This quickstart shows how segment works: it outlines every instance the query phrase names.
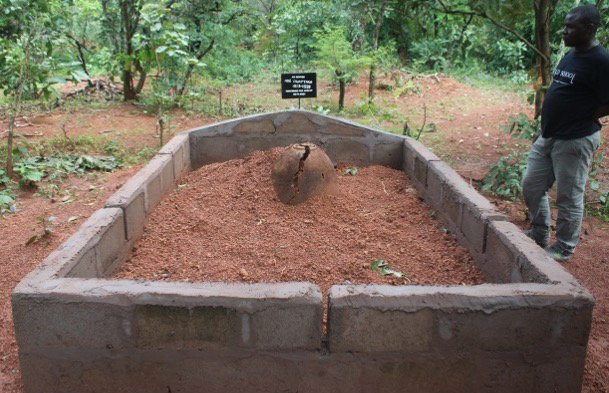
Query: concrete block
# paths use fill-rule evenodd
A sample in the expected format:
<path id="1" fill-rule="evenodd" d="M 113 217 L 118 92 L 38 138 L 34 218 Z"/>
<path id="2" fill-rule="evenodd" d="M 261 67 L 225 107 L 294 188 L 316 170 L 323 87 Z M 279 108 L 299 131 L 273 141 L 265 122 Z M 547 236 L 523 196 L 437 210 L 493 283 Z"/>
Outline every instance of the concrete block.
<path id="1" fill-rule="evenodd" d="M 374 144 L 373 156 L 372 163 L 383 165 L 392 168 L 397 169 L 401 169 L 403 166 L 404 157 L 403 156 L 403 141 L 399 137 L 397 142 L 382 142 Z"/>
<path id="2" fill-rule="evenodd" d="M 145 186 L 144 190 L 144 194 L 145 210 L 147 215 L 159 204 L 163 197 L 166 193 L 163 189 L 162 178 L 161 173 L 158 173 L 151 177 L 150 177 Z M 170 157 L 169 155 L 164 157 Z"/>
<path id="3" fill-rule="evenodd" d="M 113 274 L 115 269 L 123 262 L 126 254 L 129 250 L 129 243 L 126 239 L 126 229 L 124 223 L 124 212 L 123 215 L 123 220 L 116 219 L 106 225 L 103 229 L 104 231 L 95 245 L 95 249 L 97 257 L 101 277 L 108 277 Z M 132 227 L 133 230 L 141 233 L 143 230 L 143 220 L 140 224 L 142 226 L 139 230 Z M 136 225 L 133 220 L 130 225 Z M 111 209 L 102 209 L 106 211 Z"/>
<path id="4" fill-rule="evenodd" d="M 190 170 L 190 141 L 188 133 L 181 133 L 174 136 L 168 143 L 163 146 L 159 152 L 159 154 L 164 154 L 171 155 L 173 159 L 174 173 L 174 179 L 178 179 Z"/>
<path id="5" fill-rule="evenodd" d="M 425 200 L 428 205 L 436 212 L 442 212 L 442 208 L 444 189 L 446 187 L 445 180 L 438 171 L 430 170 L 426 177 L 426 186 L 421 190 Z"/>
<path id="6" fill-rule="evenodd" d="M 335 135 L 349 137 L 354 137 L 356 138 L 365 137 L 369 132 L 361 127 L 358 127 L 352 124 L 341 122 L 328 122 L 322 130 L 323 132 Z"/>
<path id="7" fill-rule="evenodd" d="M 150 162 L 128 181 L 114 194 L 107 201 L 104 207 L 113 207 L 120 208 L 124 211 L 127 239 L 132 240 L 140 236 L 148 213 L 159 203 L 163 196 L 173 188 L 175 183 L 173 160 L 172 156 L 168 154 L 157 154 Z"/>
<path id="8" fill-rule="evenodd" d="M 289 112 L 288 118 L 284 121 L 277 125 L 276 130 L 277 134 L 287 134 L 314 135 L 319 133 L 317 126 L 313 123 L 309 117 L 308 113 L 304 112 Z"/>
<path id="9" fill-rule="evenodd" d="M 415 185 L 420 192 L 425 193 L 427 186 L 427 175 L 428 169 L 427 162 L 423 160 L 418 156 L 415 156 L 414 161 L 414 171 L 413 178 L 415 181 Z"/>
<path id="10" fill-rule="evenodd" d="M 237 134 L 274 134 L 277 132 L 274 122 L 269 118 L 265 118 L 267 119 L 252 120 L 241 122 L 237 124 L 233 127 L 233 131 Z"/>
<path id="11" fill-rule="evenodd" d="M 194 349 L 198 350 L 238 345 L 241 339 L 241 327 L 240 318 L 237 312 L 231 308 L 204 306 L 191 308 L 154 305 L 140 305 L 135 308 L 134 324 L 136 333 L 136 347 L 142 349 Z"/>
<path id="12" fill-rule="evenodd" d="M 513 239 L 520 237 L 521 231 L 514 225 L 508 222 L 491 222 L 488 227 L 486 247 L 486 262 L 483 268 L 486 280 L 495 283 L 510 283 L 514 279 L 521 283 L 522 280 L 517 261 L 519 253 Z"/>
<path id="13" fill-rule="evenodd" d="M 479 311 L 456 310 L 452 312 L 443 312 L 438 314 L 438 335 L 442 346 L 454 351 L 467 350 L 467 348 L 477 348 L 487 351 L 520 351 L 524 353 L 535 352 L 540 349 L 564 344 L 560 338 L 562 330 L 561 326 L 566 322 L 558 319 L 560 310 L 538 309 L 530 307 L 522 307 L 518 309 L 511 309 L 497 310 L 491 313 Z"/>
<path id="14" fill-rule="evenodd" d="M 159 160 L 159 166 L 161 169 L 160 173 L 161 185 L 161 191 L 163 197 L 170 192 L 175 189 L 178 178 L 175 175 L 175 167 L 173 163 L 174 159 L 168 155 L 156 155 L 151 162 L 151 163 L 155 160 Z M 147 210 L 148 214 L 153 208 L 153 206 L 149 204 L 149 210 Z"/>
<path id="15" fill-rule="evenodd" d="M 414 181 L 415 185 L 419 191 L 424 191 L 427 186 L 427 167 L 430 162 L 440 160 L 437 156 L 430 151 L 421 143 L 411 138 L 406 137 L 404 140 L 404 151 L 405 171 Z"/>
<path id="16" fill-rule="evenodd" d="M 317 291 L 318 301 L 307 304 L 292 304 L 288 307 L 278 304 L 251 315 L 251 328 L 254 346 L 266 350 L 319 350 L 321 346 L 323 309 L 321 293 Z"/>
<path id="17" fill-rule="evenodd" d="M 499 220 L 508 220 L 505 216 L 496 210 L 492 204 L 472 187 L 457 173 L 446 164 L 439 161 L 432 161 L 429 165 L 429 170 L 427 176 L 427 189 L 426 198 L 431 206 L 444 216 L 449 227 L 457 231 L 458 237 L 463 240 L 473 253 L 483 253 L 485 245 L 486 227 L 490 221 Z"/>
<path id="18" fill-rule="evenodd" d="M 392 298 L 388 299 L 381 296 L 369 296 L 354 289 L 350 295 L 341 294 L 334 286 L 330 291 L 329 299 L 328 334 L 329 347 L 331 352 L 362 352 L 366 353 L 389 352 L 404 352 L 411 353 L 428 351 L 432 348 L 433 340 L 433 312 L 428 310 L 409 311 L 391 308 L 396 300 Z"/>
<path id="19" fill-rule="evenodd" d="M 239 157 L 237 147 L 238 141 L 236 138 L 229 136 L 210 136 L 197 133 L 198 134 L 192 133 L 190 143 L 191 143 L 190 152 L 192 170 L 195 170 L 204 165 L 216 162 L 220 162 L 235 159 Z"/>
<path id="20" fill-rule="evenodd" d="M 442 189 L 442 198 L 441 207 L 438 213 L 447 228 L 454 233 L 460 234 L 463 206 L 463 202 L 462 195 L 452 187 L 450 183 L 444 183 Z"/>
<path id="21" fill-rule="evenodd" d="M 78 262 L 74 266 L 65 276 L 68 277 L 89 278 L 93 278 L 102 277 L 104 272 L 101 268 L 100 264 L 97 263 L 97 256 L 95 248 L 91 248 L 82 255 L 82 257 L 78 258 Z"/>
<path id="22" fill-rule="evenodd" d="M 141 193 L 130 204 L 124 207 L 125 225 L 125 231 L 127 240 L 133 240 L 140 237 L 143 232 L 143 228 L 147 217 L 145 203 L 145 194 Z"/>
<path id="23" fill-rule="evenodd" d="M 337 139 L 332 139 L 323 144 L 322 148 L 334 163 L 346 163 L 356 165 L 367 165 L 371 164 L 371 149 L 369 145 L 365 143 L 353 140 Z"/>
<path id="24" fill-rule="evenodd" d="M 255 151 L 265 151 L 277 147 L 285 147 L 293 144 L 305 142 L 311 142 L 320 145 L 322 144 L 312 136 L 307 136 L 301 137 L 297 135 L 286 134 L 284 135 L 278 135 L 274 138 L 264 137 L 253 137 L 241 138 L 237 143 L 237 147 L 239 158 L 243 158 Z"/>
<path id="25" fill-rule="evenodd" d="M 64 301 L 27 295 L 15 294 L 12 299 L 13 313 L 16 336 L 20 351 L 27 352 L 45 353 L 50 355 L 59 354 L 63 351 L 97 349 L 108 353 L 110 349 L 132 348 L 133 344 L 131 328 L 131 310 L 114 305 L 99 303 L 79 301 Z"/>
<path id="26" fill-rule="evenodd" d="M 214 349 L 232 347 L 248 347 L 266 350 L 293 350 L 297 349 L 318 350 L 321 345 L 321 325 L 323 304 L 321 293 L 315 285 L 304 283 L 236 285 L 230 286 L 208 285 L 193 292 L 193 298 L 181 297 L 173 297 L 169 304 L 166 297 L 159 297 L 154 305 L 141 305 L 136 308 L 136 324 L 138 348 L 147 349 L 159 348 L 168 349 Z"/>
<path id="27" fill-rule="evenodd" d="M 465 204 L 463 208 L 461 219 L 461 231 L 467 243 L 470 253 L 483 254 L 486 246 L 486 238 L 488 225 L 492 221 L 500 221 L 507 220 L 507 217 L 500 213 L 494 210 L 477 209 L 476 206 L 472 206 Z"/>

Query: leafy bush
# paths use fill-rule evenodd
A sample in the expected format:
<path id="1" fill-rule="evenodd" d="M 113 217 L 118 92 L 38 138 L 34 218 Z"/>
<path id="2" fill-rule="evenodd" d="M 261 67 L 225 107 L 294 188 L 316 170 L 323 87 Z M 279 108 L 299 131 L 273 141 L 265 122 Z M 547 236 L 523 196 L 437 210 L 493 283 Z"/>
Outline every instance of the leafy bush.
<path id="1" fill-rule="evenodd" d="M 10 210 L 11 205 L 14 204 L 14 196 L 11 188 L 10 188 L 12 181 L 6 176 L 6 170 L 0 169 L 0 187 L 2 188 L 0 191 L 0 215 Z"/>
<path id="2" fill-rule="evenodd" d="M 507 156 L 500 158 L 497 163 L 493 165 L 482 181 L 480 189 L 493 195 L 514 200 L 518 199 L 522 197 L 522 181 L 527 165 L 527 152 L 515 152 Z"/>
<path id="3" fill-rule="evenodd" d="M 121 165 L 117 158 L 110 156 L 97 156 L 74 154 L 64 154 L 66 155 L 45 157 L 39 156 L 30 157 L 21 159 L 15 163 L 14 170 L 20 177 L 20 187 L 27 187 L 33 186 L 44 178 L 49 176 L 49 180 L 55 180 L 60 179 L 70 174 L 82 174 L 88 171 L 112 171 L 120 167 Z"/>
<path id="4" fill-rule="evenodd" d="M 509 124 L 504 128 L 503 132 L 507 134 L 511 134 L 512 137 L 517 139 L 521 141 L 527 139 L 532 140 L 540 133 L 541 129 L 541 123 L 539 118 L 532 120 L 528 119 L 526 115 L 521 113 L 516 117 L 509 117 Z"/>

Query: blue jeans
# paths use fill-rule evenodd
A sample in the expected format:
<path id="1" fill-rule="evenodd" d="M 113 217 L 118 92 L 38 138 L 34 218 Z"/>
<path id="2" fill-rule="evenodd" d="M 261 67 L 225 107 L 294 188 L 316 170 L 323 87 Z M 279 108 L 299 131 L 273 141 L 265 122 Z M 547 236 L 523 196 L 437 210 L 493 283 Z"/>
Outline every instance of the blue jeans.
<path id="1" fill-rule="evenodd" d="M 592 135 L 578 139 L 566 140 L 539 137 L 533 145 L 529 153 L 527 168 L 523 181 L 523 192 L 526 205 L 528 209 L 533 231 L 540 235 L 546 235 L 550 232 L 551 218 L 548 191 L 556 181 L 557 187 L 557 193 L 556 204 L 558 212 L 556 223 L 556 236 L 558 245 L 564 249 L 573 252 L 579 240 L 581 224 L 584 210 L 584 194 L 589 168 L 593 154 L 600 144 L 600 131 Z"/>

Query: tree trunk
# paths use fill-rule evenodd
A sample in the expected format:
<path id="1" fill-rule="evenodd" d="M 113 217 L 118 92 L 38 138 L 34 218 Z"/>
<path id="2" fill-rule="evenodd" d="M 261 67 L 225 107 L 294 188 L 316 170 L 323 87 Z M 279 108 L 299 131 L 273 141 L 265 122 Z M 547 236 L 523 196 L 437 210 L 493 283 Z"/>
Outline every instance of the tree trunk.
<path id="1" fill-rule="evenodd" d="M 372 48 L 374 54 L 378 48 L 378 44 L 380 35 L 380 31 L 384 21 L 384 13 L 386 2 L 386 0 L 383 0 L 380 9 L 379 13 L 379 17 L 375 26 L 374 34 L 373 39 L 373 44 Z M 374 92 L 376 75 L 375 74 L 376 68 L 375 61 L 374 59 L 371 65 L 369 75 L 369 81 L 368 96 L 371 101 L 374 97 Z"/>
<path id="2" fill-rule="evenodd" d="M 126 101 L 135 100 L 143 87 L 146 75 L 137 59 L 134 58 L 133 42 L 132 40 L 136 30 L 139 18 L 139 10 L 136 3 L 138 1 L 130 0 L 120 0 L 120 5 L 123 28 L 125 55 L 129 60 L 129 65 L 124 67 L 122 76 L 124 100 Z M 134 67 L 139 72 L 140 76 L 137 86 L 134 86 Z"/>
<path id="3" fill-rule="evenodd" d="M 178 96 L 182 96 L 185 92 L 195 66 L 194 64 L 189 64 L 187 71 L 184 77 L 182 85 L 178 92 Z M 204 56 L 205 57 L 208 52 L 212 50 L 215 42 L 215 37 L 213 37 L 210 42 L 209 46 L 203 51 L 199 51 L 196 57 L 199 62 Z"/>
<path id="4" fill-rule="evenodd" d="M 399 10 L 397 20 L 397 27 L 393 29 L 395 39 L 396 39 L 397 50 L 400 61 L 402 65 L 406 66 L 409 61 L 409 45 L 410 41 L 409 30 L 405 28 L 406 24 L 405 14 L 409 8 L 404 7 Z"/>
<path id="5" fill-rule="evenodd" d="M 15 123 L 15 114 L 11 114 L 9 118 L 9 126 L 7 144 L 6 170 L 7 177 L 14 180 L 13 161 L 13 152 L 12 154 L 13 148 L 14 133 Z"/>
<path id="6" fill-rule="evenodd" d="M 538 76 L 535 90 L 535 107 L 534 118 L 540 116 L 543 103 L 548 88 L 552 81 L 551 47 L 550 44 L 550 31 L 552 19 L 557 6 L 558 0 L 534 0 L 535 20 L 535 34 L 536 46 L 539 51 L 544 57 L 538 55 L 536 60 Z"/>
<path id="7" fill-rule="evenodd" d="M 134 100 L 138 97 L 133 86 L 133 73 L 129 70 L 123 70 L 122 83 L 123 81 L 123 93 L 124 101 L 129 101 Z"/>
<path id="8" fill-rule="evenodd" d="M 345 93 L 346 83 L 343 77 L 337 73 L 339 77 L 339 112 L 343 110 L 344 108 L 344 103 Z"/>

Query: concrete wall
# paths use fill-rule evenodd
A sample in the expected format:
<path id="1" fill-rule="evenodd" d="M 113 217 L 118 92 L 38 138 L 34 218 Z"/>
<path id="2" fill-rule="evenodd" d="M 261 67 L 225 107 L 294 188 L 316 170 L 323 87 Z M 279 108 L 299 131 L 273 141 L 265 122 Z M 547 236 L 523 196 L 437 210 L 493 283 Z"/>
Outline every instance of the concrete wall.
<path id="1" fill-rule="evenodd" d="M 185 132 L 175 137 L 72 236 L 16 287 L 12 301 L 25 392 L 313 392 L 580 392 L 594 299 L 583 287 L 453 171 L 418 142 L 306 111 L 285 111 L 234 120 Z M 327 335 L 322 337 L 323 298 L 317 286 L 307 283 L 257 284 L 180 283 L 118 280 L 109 279 L 142 232 L 148 214 L 186 171 L 211 162 L 243 157 L 252 151 L 307 141 L 323 147 L 334 161 L 361 165 L 380 163 L 404 170 L 429 205 L 459 242 L 467 246 L 490 283 L 473 287 L 387 286 L 334 286 L 329 293 Z"/>

